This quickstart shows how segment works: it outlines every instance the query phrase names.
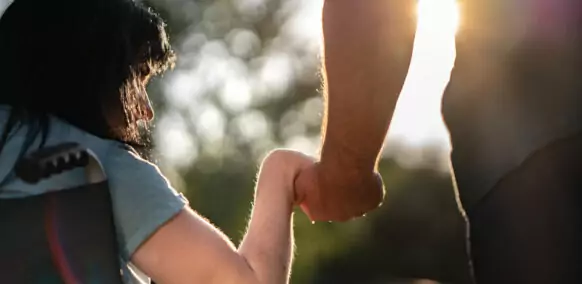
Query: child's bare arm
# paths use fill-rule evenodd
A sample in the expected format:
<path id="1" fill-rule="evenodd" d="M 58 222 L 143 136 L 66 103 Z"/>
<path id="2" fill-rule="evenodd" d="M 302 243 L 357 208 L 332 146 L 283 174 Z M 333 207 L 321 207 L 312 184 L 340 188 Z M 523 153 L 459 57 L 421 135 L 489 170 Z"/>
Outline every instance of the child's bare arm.
<path id="1" fill-rule="evenodd" d="M 243 284 L 281 284 L 288 283 L 293 247 L 292 224 L 292 210 L 294 203 L 293 181 L 300 170 L 311 165 L 313 161 L 308 157 L 296 152 L 279 150 L 270 154 L 263 163 L 257 184 L 255 202 L 247 233 L 238 251 L 226 236 L 191 209 L 185 209 L 176 217 L 163 226 L 137 250 L 132 259 L 137 266 L 158 282 L 170 284 L 192 283 Z"/>

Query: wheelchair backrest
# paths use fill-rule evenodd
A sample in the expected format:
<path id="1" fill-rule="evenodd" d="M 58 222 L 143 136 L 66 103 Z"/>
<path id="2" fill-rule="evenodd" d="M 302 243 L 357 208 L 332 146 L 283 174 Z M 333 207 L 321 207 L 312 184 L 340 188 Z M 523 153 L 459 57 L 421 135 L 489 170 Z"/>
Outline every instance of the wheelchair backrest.
<path id="1" fill-rule="evenodd" d="M 66 284 L 89 283 L 101 283 L 122 284 L 117 238 L 113 215 L 110 192 L 102 171 L 103 180 L 73 188 L 51 191 L 44 194 L 22 198 L 0 199 L 0 275 L 0 283 L 44 284 L 61 283 Z M 16 174 L 25 181 L 34 182 L 73 168 L 99 165 L 98 159 L 88 150 L 79 148 L 75 143 L 43 150 L 27 156 L 16 167 Z M 102 170 L 100 166 L 92 170 Z M 88 175 L 96 175 L 87 171 Z"/>

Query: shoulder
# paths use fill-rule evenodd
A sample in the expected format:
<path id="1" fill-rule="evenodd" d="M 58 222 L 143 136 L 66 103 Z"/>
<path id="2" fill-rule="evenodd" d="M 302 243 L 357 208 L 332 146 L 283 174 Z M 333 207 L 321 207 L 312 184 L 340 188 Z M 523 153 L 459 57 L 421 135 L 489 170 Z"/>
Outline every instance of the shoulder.
<path id="1" fill-rule="evenodd" d="M 128 147 L 118 142 L 111 142 L 102 162 L 107 175 L 112 196 L 113 206 L 120 231 L 123 255 L 128 260 L 138 247 L 161 226 L 182 210 L 188 204 L 188 200 L 179 192 L 174 189 L 169 181 L 155 164 L 145 160 L 140 157 Z"/>
<path id="2" fill-rule="evenodd" d="M 115 174 L 117 169 L 122 168 L 126 170 L 141 171 L 154 171 L 161 175 L 156 166 L 146 161 L 139 156 L 136 151 L 126 144 L 114 140 L 102 138 L 74 126 L 65 121 L 52 117 L 50 125 L 50 130 L 46 142 L 47 145 L 59 144 L 65 142 L 74 142 L 94 152 L 102 163 L 107 173 Z"/>
<path id="3" fill-rule="evenodd" d="M 142 158 L 132 149 L 130 147 L 115 141 L 109 141 L 109 143 L 102 159 L 102 162 L 106 172 L 112 182 L 131 181 L 133 184 L 145 182 L 156 184 L 158 186 L 171 187 L 169 182 L 158 167 L 154 164 Z"/>
<path id="4" fill-rule="evenodd" d="M 56 118 L 52 118 L 50 126 L 50 130 L 46 142 L 47 145 L 53 145 L 65 142 L 75 142 L 92 151 L 96 154 L 102 164 L 110 182 L 110 186 L 114 188 L 131 184 L 147 183 L 152 187 L 159 187 L 170 188 L 170 184 L 156 165 L 143 159 L 129 146 L 118 141 L 98 137 L 88 132 L 78 128 L 62 120 Z"/>

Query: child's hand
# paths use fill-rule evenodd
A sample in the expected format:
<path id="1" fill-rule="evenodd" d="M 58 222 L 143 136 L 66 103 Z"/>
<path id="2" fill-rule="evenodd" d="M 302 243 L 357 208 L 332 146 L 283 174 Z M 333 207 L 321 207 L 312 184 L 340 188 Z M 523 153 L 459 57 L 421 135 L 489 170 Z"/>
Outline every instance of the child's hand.
<path id="1" fill-rule="evenodd" d="M 315 163 L 315 159 L 300 152 L 291 150 L 281 149 L 271 151 L 263 161 L 261 167 L 258 177 L 258 183 L 257 192 L 262 188 L 280 188 L 283 190 L 286 200 L 292 205 L 296 205 L 299 201 L 295 192 L 294 184 L 295 180 L 301 171 L 313 166 Z"/>

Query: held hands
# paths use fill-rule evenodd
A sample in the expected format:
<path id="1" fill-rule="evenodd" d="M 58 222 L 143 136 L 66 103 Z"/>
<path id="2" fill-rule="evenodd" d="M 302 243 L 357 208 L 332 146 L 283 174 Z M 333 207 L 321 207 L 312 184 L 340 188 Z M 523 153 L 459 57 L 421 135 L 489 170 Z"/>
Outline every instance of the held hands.
<path id="1" fill-rule="evenodd" d="M 313 158 L 297 151 L 280 149 L 272 152 L 263 160 L 259 176 L 259 188 L 272 187 L 277 189 L 278 193 L 283 192 L 284 199 L 290 206 L 299 205 L 312 221 L 346 221 L 363 215 L 381 205 L 384 197 L 384 187 L 382 179 L 379 174 L 372 172 L 364 174 L 354 169 L 325 167 Z"/>
<path id="2" fill-rule="evenodd" d="M 367 174 L 345 168 L 326 168 L 317 162 L 301 172 L 295 182 L 295 188 L 298 201 L 302 209 L 309 217 L 313 221 L 345 221 L 362 216 L 366 213 L 380 206 L 384 198 L 384 186 L 381 176 L 377 173 L 371 172 Z"/>

